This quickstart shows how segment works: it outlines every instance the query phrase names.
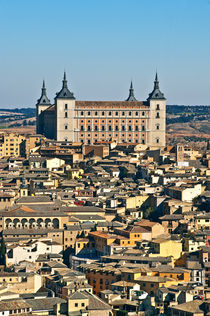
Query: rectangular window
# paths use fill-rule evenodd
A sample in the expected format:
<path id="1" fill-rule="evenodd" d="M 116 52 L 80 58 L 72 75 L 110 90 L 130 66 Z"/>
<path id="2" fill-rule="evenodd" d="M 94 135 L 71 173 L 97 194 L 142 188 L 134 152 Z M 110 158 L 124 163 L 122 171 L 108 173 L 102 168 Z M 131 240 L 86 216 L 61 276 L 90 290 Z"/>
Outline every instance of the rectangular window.
<path id="1" fill-rule="evenodd" d="M 129 125 L 128 128 L 129 131 L 133 130 L 132 129 L 131 125 Z"/>
<path id="2" fill-rule="evenodd" d="M 82 112 L 81 110 L 81 116 L 85 115 L 84 114 L 83 110 Z"/>
<path id="3" fill-rule="evenodd" d="M 122 125 L 122 131 L 125 131 L 125 127 L 126 126 Z"/>
<path id="4" fill-rule="evenodd" d="M 156 113 L 156 118 L 160 118 L 159 112 Z"/>
<path id="5" fill-rule="evenodd" d="M 110 126 L 108 128 L 110 132 L 112 129 L 112 127 Z"/>
<path id="6" fill-rule="evenodd" d="M 138 131 L 138 126 L 135 126 L 135 130 Z"/>
<path id="7" fill-rule="evenodd" d="M 116 131 L 118 131 L 118 125 L 116 125 L 115 128 Z"/>
<path id="8" fill-rule="evenodd" d="M 113 115 L 112 114 L 111 110 L 109 113 L 109 116 Z"/>
<path id="9" fill-rule="evenodd" d="M 99 115 L 98 114 L 97 110 L 95 113 L 95 116 Z"/>
<path id="10" fill-rule="evenodd" d="M 102 116 L 106 115 L 105 114 L 104 110 L 103 112 L 102 110 Z"/>
<path id="11" fill-rule="evenodd" d="M 92 115 L 91 114 L 90 110 L 89 112 L 88 110 L 88 116 Z"/>
<path id="12" fill-rule="evenodd" d="M 98 126 L 96 124 L 94 128 L 95 130 L 96 132 L 98 130 Z"/>
<path id="13" fill-rule="evenodd" d="M 89 131 L 91 130 L 91 126 L 89 124 L 87 127 L 88 132 Z"/>
<path id="14" fill-rule="evenodd" d="M 65 118 L 69 117 L 68 116 L 68 113 L 66 111 L 65 113 Z"/>
<path id="15" fill-rule="evenodd" d="M 106 130 L 105 129 L 105 126 L 103 124 L 102 126 L 102 131 Z"/>
<path id="16" fill-rule="evenodd" d="M 115 115 L 118 116 L 118 112 L 115 112 Z"/>
<path id="17" fill-rule="evenodd" d="M 142 131 L 144 131 L 145 130 L 145 126 L 143 125 L 142 127 Z"/>
<path id="18" fill-rule="evenodd" d="M 125 112 L 123 110 L 122 115 L 123 116 L 125 116 Z"/>
<path id="19" fill-rule="evenodd" d="M 84 131 L 84 127 L 85 126 L 81 125 L 81 131 Z"/>
<path id="20" fill-rule="evenodd" d="M 65 110 L 69 109 L 68 108 L 68 104 L 65 104 Z"/>
<path id="21" fill-rule="evenodd" d="M 69 129 L 68 128 L 68 125 L 65 125 L 65 130 Z"/>

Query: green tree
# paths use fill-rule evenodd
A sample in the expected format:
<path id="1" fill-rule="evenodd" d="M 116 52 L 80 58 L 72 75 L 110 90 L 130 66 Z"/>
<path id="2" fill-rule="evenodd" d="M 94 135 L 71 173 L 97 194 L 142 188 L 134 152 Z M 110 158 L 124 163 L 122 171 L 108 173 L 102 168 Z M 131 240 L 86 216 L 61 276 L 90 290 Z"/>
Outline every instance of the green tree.
<path id="1" fill-rule="evenodd" d="M 6 247 L 5 242 L 3 237 L 1 238 L 0 249 L 0 265 L 5 265 L 6 263 L 6 255 L 5 257 L 6 251 Z"/>

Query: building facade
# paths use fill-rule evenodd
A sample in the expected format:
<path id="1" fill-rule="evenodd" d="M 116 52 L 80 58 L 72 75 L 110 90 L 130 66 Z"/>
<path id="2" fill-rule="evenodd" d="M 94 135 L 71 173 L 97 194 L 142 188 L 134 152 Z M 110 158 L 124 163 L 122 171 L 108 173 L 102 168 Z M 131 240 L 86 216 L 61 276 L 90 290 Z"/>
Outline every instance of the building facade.
<path id="1" fill-rule="evenodd" d="M 163 93 L 159 90 L 159 83 L 157 73 L 155 78 L 153 91 L 149 95 L 146 101 L 137 101 L 135 97 L 132 82 L 129 91 L 129 96 L 126 101 L 77 101 L 67 85 L 66 74 L 64 73 L 63 85 L 61 91 L 56 94 L 55 103 L 52 105 L 49 100 L 46 93 L 45 83 L 43 82 L 42 92 L 41 96 L 36 105 L 37 113 L 37 133 L 44 135 L 50 139 L 54 139 L 58 141 L 79 142 L 86 144 L 93 144 L 99 141 L 115 141 L 118 143 L 134 143 L 143 144 L 154 147 L 165 147 L 165 131 L 166 127 L 165 123 L 166 113 L 166 100 Z"/>

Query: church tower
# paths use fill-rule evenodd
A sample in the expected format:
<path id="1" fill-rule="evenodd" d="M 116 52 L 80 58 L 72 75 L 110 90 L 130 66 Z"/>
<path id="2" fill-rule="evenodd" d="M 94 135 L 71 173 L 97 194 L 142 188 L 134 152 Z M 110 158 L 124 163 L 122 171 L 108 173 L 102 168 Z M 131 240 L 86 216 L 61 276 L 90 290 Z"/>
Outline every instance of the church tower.
<path id="1" fill-rule="evenodd" d="M 72 142 L 75 141 L 75 126 L 76 128 L 75 119 L 75 98 L 73 94 L 68 88 L 66 77 L 66 73 L 64 71 L 64 75 L 62 89 L 56 94 L 55 101 L 55 105 L 56 127 L 56 140 L 59 141 L 68 141 Z"/>
<path id="2" fill-rule="evenodd" d="M 166 127 L 166 98 L 165 98 L 163 93 L 160 91 L 159 86 L 158 76 L 156 72 L 156 74 L 154 84 L 154 88 L 152 92 L 150 93 L 148 98 L 147 101 L 149 104 L 150 109 L 149 114 L 149 129 L 148 138 L 147 140 L 148 146 L 157 147 L 165 147 L 166 141 L 166 133 L 165 135 Z"/>
<path id="3" fill-rule="evenodd" d="M 46 93 L 45 81 L 43 79 L 43 83 L 41 97 L 37 100 L 36 109 L 36 133 L 39 134 L 43 134 L 44 132 L 44 123 L 43 112 L 51 105 Z"/>

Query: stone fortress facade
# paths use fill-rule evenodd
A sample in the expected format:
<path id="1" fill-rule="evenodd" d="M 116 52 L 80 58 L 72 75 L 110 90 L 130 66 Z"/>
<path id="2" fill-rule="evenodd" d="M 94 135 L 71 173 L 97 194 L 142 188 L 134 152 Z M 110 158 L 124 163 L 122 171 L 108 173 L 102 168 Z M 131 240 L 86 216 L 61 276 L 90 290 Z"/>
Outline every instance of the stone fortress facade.
<path id="1" fill-rule="evenodd" d="M 77 101 L 68 87 L 65 72 L 64 74 L 62 89 L 56 95 L 54 104 L 51 104 L 46 93 L 45 82 L 43 82 L 42 93 L 36 105 L 37 134 L 43 134 L 49 139 L 53 139 L 64 142 L 81 142 L 85 144 L 93 144 L 98 141 L 115 141 L 118 143 L 131 143 L 144 144 L 151 147 L 165 147 L 166 119 L 166 100 L 163 93 L 159 90 L 159 83 L 157 73 L 155 78 L 153 91 L 149 95 L 146 101 L 139 101 L 135 99 L 132 81 L 129 90 L 129 95 L 126 101 Z"/>

